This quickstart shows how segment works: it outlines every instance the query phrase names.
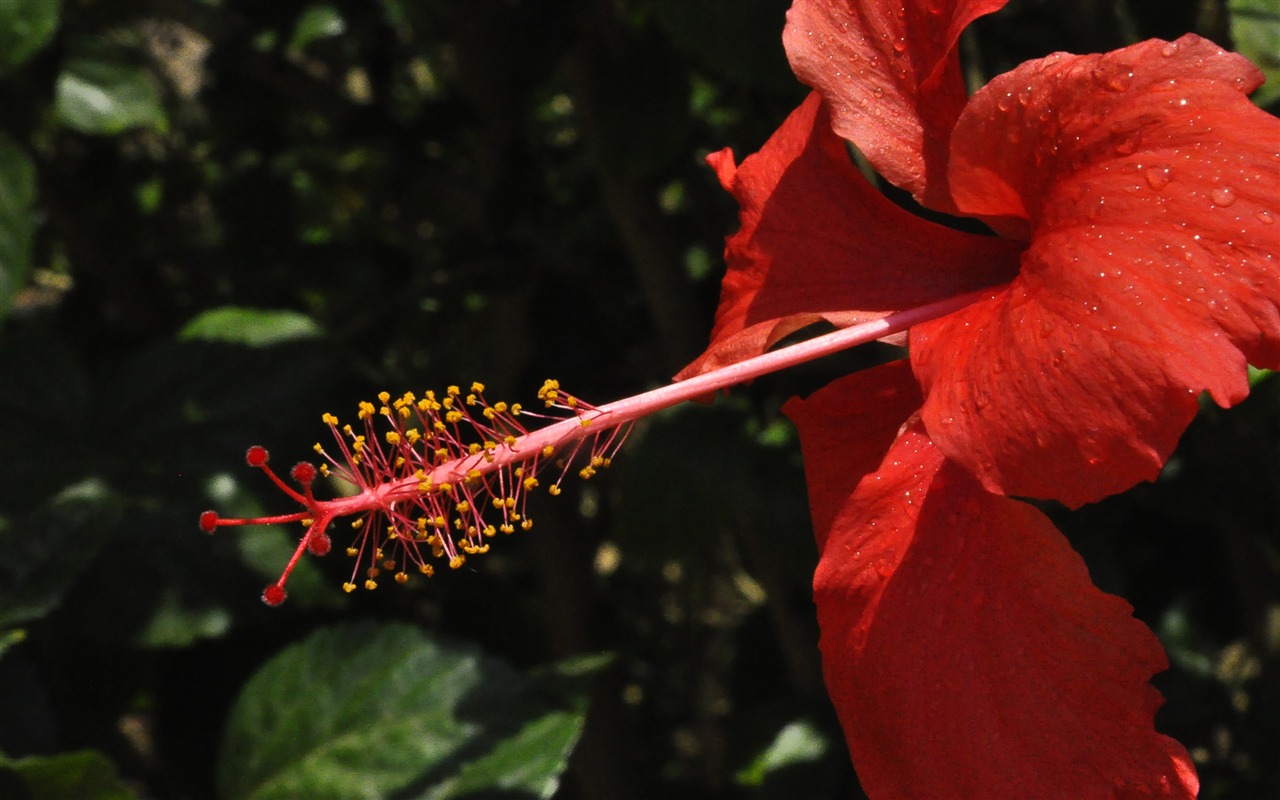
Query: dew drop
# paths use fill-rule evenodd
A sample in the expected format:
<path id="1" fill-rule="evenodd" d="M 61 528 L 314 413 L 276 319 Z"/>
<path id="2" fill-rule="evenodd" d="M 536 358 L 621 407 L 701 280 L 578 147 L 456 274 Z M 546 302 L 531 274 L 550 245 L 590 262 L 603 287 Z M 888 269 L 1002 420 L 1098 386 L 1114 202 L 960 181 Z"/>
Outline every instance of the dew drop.
<path id="1" fill-rule="evenodd" d="M 1144 170 L 1144 176 L 1149 186 L 1153 189 L 1158 191 L 1166 187 L 1171 182 L 1171 167 L 1167 165 L 1149 167 Z"/>
<path id="2" fill-rule="evenodd" d="M 883 97 L 885 93 L 883 88 L 878 86 L 874 87 L 872 92 L 875 97 L 879 98 Z"/>
<path id="3" fill-rule="evenodd" d="M 899 54 L 904 53 L 907 46 L 904 38 L 900 37 L 892 43 L 892 47 L 895 52 Z"/>
<path id="4" fill-rule="evenodd" d="M 1264 210 L 1258 210 L 1255 215 L 1260 222 L 1264 224 L 1269 225 L 1274 222 L 1274 216 L 1270 211 Z"/>
<path id="5" fill-rule="evenodd" d="M 1228 207 L 1235 203 L 1237 198 L 1234 190 L 1228 186 L 1220 186 L 1211 191 L 1211 197 L 1214 204 L 1220 207 Z"/>
<path id="6" fill-rule="evenodd" d="M 1172 57 L 1177 52 L 1178 46 L 1175 42 L 1169 42 L 1160 51 L 1162 56 L 1166 58 Z"/>
<path id="7" fill-rule="evenodd" d="M 1013 101 L 1013 95 L 1010 91 L 997 98 L 997 106 L 1000 111 L 1007 112 L 1012 107 Z"/>

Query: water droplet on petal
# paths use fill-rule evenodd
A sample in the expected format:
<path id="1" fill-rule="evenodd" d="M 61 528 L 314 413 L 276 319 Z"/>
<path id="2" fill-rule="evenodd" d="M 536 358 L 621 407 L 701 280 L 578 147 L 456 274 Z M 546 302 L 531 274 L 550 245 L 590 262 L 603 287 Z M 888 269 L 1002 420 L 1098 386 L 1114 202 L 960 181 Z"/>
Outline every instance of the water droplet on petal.
<path id="1" fill-rule="evenodd" d="M 1012 106 L 1013 102 L 1013 96 L 1011 92 L 1008 92 L 998 98 L 996 102 L 999 110 L 1006 113 Z"/>
<path id="2" fill-rule="evenodd" d="M 907 46 L 904 37 L 900 37 L 892 43 L 892 47 L 895 52 L 900 54 L 905 52 Z"/>
<path id="3" fill-rule="evenodd" d="M 873 88 L 873 94 L 876 98 L 880 98 L 884 96 L 884 89 L 878 86 Z"/>
<path id="4" fill-rule="evenodd" d="M 1171 167 L 1167 165 L 1147 167 L 1144 171 L 1144 175 L 1149 186 L 1153 189 L 1159 191 L 1168 185 L 1171 180 Z"/>
<path id="5" fill-rule="evenodd" d="M 1228 207 L 1235 203 L 1237 198 L 1234 190 L 1228 186 L 1220 186 L 1211 191 L 1211 197 L 1214 204 L 1221 207 Z"/>
<path id="6" fill-rule="evenodd" d="M 1177 52 L 1178 46 L 1176 42 L 1169 42 L 1160 51 L 1162 56 L 1167 58 L 1172 56 Z"/>
<path id="7" fill-rule="evenodd" d="M 1274 222 L 1274 216 L 1270 211 L 1264 210 L 1258 210 L 1255 215 L 1260 222 L 1264 224 L 1269 225 Z"/>

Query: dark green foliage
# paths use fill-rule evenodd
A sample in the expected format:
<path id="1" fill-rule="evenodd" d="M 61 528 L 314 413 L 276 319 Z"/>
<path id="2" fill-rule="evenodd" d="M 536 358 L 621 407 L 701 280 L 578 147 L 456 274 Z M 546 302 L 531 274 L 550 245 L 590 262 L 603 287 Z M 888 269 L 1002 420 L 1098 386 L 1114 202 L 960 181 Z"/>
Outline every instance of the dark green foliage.
<path id="1" fill-rule="evenodd" d="M 779 42 L 787 0 L 338 0 L 326 3 L 0 0 L 0 612 L 0 797 L 526 797 L 605 798 L 848 798 L 856 783 L 821 683 L 809 589 L 814 554 L 796 440 L 776 410 L 791 393 L 812 391 L 845 367 L 819 364 L 759 382 L 712 407 L 681 407 L 641 427 L 613 470 L 556 498 L 533 498 L 536 530 L 504 539 L 462 571 L 346 596 L 345 541 L 293 574 L 288 603 L 271 611 L 257 597 L 287 559 L 299 529 L 198 531 L 203 509 L 248 515 L 294 510 L 242 457 L 248 445 L 263 444 L 281 468 L 311 456 L 326 410 L 349 417 L 360 398 L 484 380 L 492 397 L 528 403 L 544 377 L 597 404 L 664 382 L 705 346 L 717 294 L 723 236 L 735 226 L 734 207 L 700 160 L 710 150 L 754 151 L 806 93 L 790 74 Z M 1158 679 L 1170 703 L 1157 722 L 1200 756 L 1207 798 L 1267 797 L 1280 779 L 1280 381 L 1269 377 L 1238 410 L 1205 409 L 1162 481 L 1058 520 L 1087 558 L 1099 584 L 1127 596 L 1168 647 L 1174 667 Z M 1264 2 L 1012 2 L 966 45 L 985 75 L 1057 49 L 1097 50 L 1194 27 L 1228 45 L 1232 35 L 1275 74 L 1275 16 Z"/>

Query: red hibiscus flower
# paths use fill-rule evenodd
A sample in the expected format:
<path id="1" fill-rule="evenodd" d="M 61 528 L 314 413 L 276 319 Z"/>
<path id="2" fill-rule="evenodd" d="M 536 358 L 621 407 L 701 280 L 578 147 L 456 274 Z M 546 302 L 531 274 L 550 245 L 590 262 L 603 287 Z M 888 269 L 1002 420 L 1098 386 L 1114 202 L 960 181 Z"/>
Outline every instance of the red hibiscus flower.
<path id="1" fill-rule="evenodd" d="M 1263 78 L 1246 60 L 1191 35 L 1174 42 L 1150 41 L 1098 56 L 1053 55 L 1021 65 L 967 98 L 955 46 L 962 28 L 1006 0 L 796 0 L 783 38 L 796 75 L 816 90 L 759 151 L 737 166 L 727 150 L 709 160 L 741 207 L 741 229 L 727 244 L 728 271 L 710 349 L 680 375 L 686 378 L 758 354 L 795 330 L 821 319 L 841 327 L 980 287 L 995 286 L 983 301 L 909 330 L 909 359 L 848 377 L 785 409 L 799 428 L 821 558 L 814 583 L 826 680 L 865 790 L 874 798 L 1194 797 L 1198 781 L 1185 748 L 1154 730 L 1153 716 L 1162 700 L 1147 680 L 1167 665 L 1159 644 L 1124 601 L 1095 589 L 1080 558 L 1027 497 L 1080 506 L 1156 477 L 1207 392 L 1224 407 L 1247 395 L 1247 363 L 1280 368 L 1280 124 L 1246 100 Z M 890 203 L 850 164 L 844 140 L 856 145 L 878 173 L 936 211 L 978 219 L 999 235 L 981 237 L 929 222 Z"/>

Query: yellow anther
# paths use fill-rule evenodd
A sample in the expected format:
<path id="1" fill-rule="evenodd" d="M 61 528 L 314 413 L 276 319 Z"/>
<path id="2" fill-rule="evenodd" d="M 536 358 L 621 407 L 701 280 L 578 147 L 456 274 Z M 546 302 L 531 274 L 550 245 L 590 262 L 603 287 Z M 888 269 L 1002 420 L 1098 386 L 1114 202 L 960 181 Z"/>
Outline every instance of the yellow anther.
<path id="1" fill-rule="evenodd" d="M 320 443 L 316 442 L 313 446 L 313 450 L 318 454 L 323 455 L 324 451 Z"/>
<path id="2" fill-rule="evenodd" d="M 351 557 L 355 557 L 359 554 L 357 548 L 353 547 L 348 547 L 345 552 L 347 556 Z"/>
<path id="3" fill-rule="evenodd" d="M 330 467 L 326 464 L 321 464 L 319 468 L 320 474 L 325 477 L 330 477 Z"/>
<path id="4" fill-rule="evenodd" d="M 505 498 L 501 497 L 493 497 L 492 502 L 493 506 L 500 509 L 504 507 L 505 502 Z"/>
<path id="5" fill-rule="evenodd" d="M 451 494 L 453 490 L 453 485 L 450 483 L 444 482 L 439 484 L 439 492 L 446 494 Z"/>
<path id="6" fill-rule="evenodd" d="M 395 462 L 395 467 L 398 468 L 403 466 L 407 462 L 403 456 L 398 456 Z"/>
<path id="7" fill-rule="evenodd" d="M 460 388 L 456 385 L 449 385 L 446 390 L 446 394 L 450 397 L 455 397 L 460 396 L 461 392 Z"/>
<path id="8" fill-rule="evenodd" d="M 470 503 L 464 500 L 459 502 L 456 506 L 456 510 L 460 513 L 465 513 L 472 509 Z"/>
<path id="9" fill-rule="evenodd" d="M 507 509 L 513 509 L 516 504 L 516 499 L 513 497 L 507 497 L 505 500 L 505 505 Z"/>
<path id="10" fill-rule="evenodd" d="M 365 420 L 371 418 L 375 412 L 375 407 L 370 403 L 366 401 L 360 401 L 359 406 L 358 419 Z"/>
<path id="11" fill-rule="evenodd" d="M 555 452 L 554 446 L 550 445 L 545 445 L 541 452 L 542 457 L 551 457 Z"/>
<path id="12" fill-rule="evenodd" d="M 464 415 L 461 411 L 453 410 L 446 413 L 445 419 L 448 423 L 455 424 L 460 422 L 464 419 Z"/>
<path id="13" fill-rule="evenodd" d="M 503 443 L 510 447 L 515 445 L 518 441 L 518 438 L 513 435 L 509 434 L 503 439 Z"/>
<path id="14" fill-rule="evenodd" d="M 366 570 L 366 575 L 370 578 L 375 578 L 379 575 L 381 571 L 376 567 L 371 567 Z"/>
<path id="15" fill-rule="evenodd" d="M 372 579 L 365 580 L 364 588 L 371 591 L 376 589 L 377 585 L 376 581 Z"/>
<path id="16" fill-rule="evenodd" d="M 468 394 L 465 399 L 466 404 L 471 406 L 477 405 L 478 401 L 477 395 L 473 394 Z"/>
<path id="17" fill-rule="evenodd" d="M 592 423 L 592 419 L 584 417 L 579 419 L 580 426 L 584 428 L 589 427 Z"/>
<path id="18" fill-rule="evenodd" d="M 342 430 L 346 435 L 351 436 L 353 435 L 353 430 L 350 424 L 344 425 Z"/>
<path id="19" fill-rule="evenodd" d="M 482 447 L 480 443 L 474 443 L 474 442 L 468 445 L 468 453 L 471 455 L 476 455 L 481 451 Z"/>
<path id="20" fill-rule="evenodd" d="M 397 572 L 394 577 L 395 581 L 401 584 L 406 583 L 408 579 L 408 575 L 403 572 Z"/>
<path id="21" fill-rule="evenodd" d="M 408 419 L 411 415 L 412 411 L 408 406 L 399 406 L 398 411 L 402 419 Z"/>
<path id="22" fill-rule="evenodd" d="M 493 407 L 496 412 L 500 413 L 505 413 L 508 409 L 508 405 L 505 401 L 500 401 L 495 403 Z"/>
<path id="23" fill-rule="evenodd" d="M 589 479 L 596 474 L 596 470 L 590 466 L 586 466 L 581 469 L 578 474 L 581 478 L 585 480 Z"/>
<path id="24" fill-rule="evenodd" d="M 416 428 L 412 428 L 405 431 L 405 436 L 410 444 L 415 444 L 422 438 L 420 433 Z"/>
<path id="25" fill-rule="evenodd" d="M 420 573 L 425 575 L 429 577 L 433 576 L 434 572 L 434 568 L 428 564 L 424 563 L 420 564 L 418 568 Z"/>
<path id="26" fill-rule="evenodd" d="M 512 416 L 517 416 L 521 414 L 523 409 L 521 404 L 517 403 L 510 406 L 510 412 Z"/>
<path id="27" fill-rule="evenodd" d="M 531 476 L 523 480 L 523 487 L 527 490 L 532 490 L 538 486 L 538 482 L 537 477 Z"/>
<path id="28" fill-rule="evenodd" d="M 567 395 L 565 401 L 566 405 L 572 408 L 576 408 L 578 404 L 577 398 L 571 395 Z"/>
<path id="29" fill-rule="evenodd" d="M 388 431 L 385 435 L 385 439 L 388 444 L 395 445 L 401 443 L 401 438 L 400 434 L 394 431 Z"/>
<path id="30" fill-rule="evenodd" d="M 383 551 L 381 547 L 375 549 L 374 555 L 375 559 L 383 559 L 384 555 Z"/>
<path id="31" fill-rule="evenodd" d="M 488 524 L 483 530 L 483 534 L 487 537 L 493 537 L 496 533 L 496 528 L 493 524 Z"/>
<path id="32" fill-rule="evenodd" d="M 473 482 L 478 480 L 482 477 L 482 473 L 477 469 L 470 469 L 464 478 L 469 482 Z"/>
<path id="33" fill-rule="evenodd" d="M 482 410 L 483 416 L 490 421 L 494 420 L 497 415 L 497 413 L 493 407 L 488 407 Z"/>
<path id="34" fill-rule="evenodd" d="M 335 415 L 326 412 L 322 416 L 322 422 L 327 425 L 336 427 L 339 423 L 338 419 Z"/>
<path id="35" fill-rule="evenodd" d="M 605 463 L 605 459 L 600 456 L 592 456 L 590 463 L 593 467 L 602 467 Z"/>
<path id="36" fill-rule="evenodd" d="M 428 523 L 428 518 L 424 517 L 419 517 L 416 521 L 416 526 L 419 531 L 425 531 Z"/>
<path id="37" fill-rule="evenodd" d="M 533 526 L 533 521 L 530 519 L 526 519 L 521 522 L 520 526 L 522 530 L 530 530 Z"/>
<path id="38" fill-rule="evenodd" d="M 353 592 L 357 587 L 356 583 L 349 582 L 345 582 L 342 586 L 343 590 L 348 593 Z"/>
<path id="39" fill-rule="evenodd" d="M 417 403 L 417 407 L 420 412 L 425 413 L 429 412 L 432 408 L 433 400 L 429 398 L 424 398 Z"/>
<path id="40" fill-rule="evenodd" d="M 485 390 L 485 385 L 479 382 L 472 382 L 470 389 L 471 391 L 477 393 L 483 393 Z"/>
<path id="41" fill-rule="evenodd" d="M 553 496 L 559 496 L 561 493 L 561 487 L 557 484 L 553 484 L 555 485 L 550 486 L 548 490 L 549 494 Z"/>
<path id="42" fill-rule="evenodd" d="M 500 526 L 500 530 L 505 534 L 510 534 L 514 532 L 514 526 L 509 523 L 505 523 Z"/>
<path id="43" fill-rule="evenodd" d="M 455 569 L 462 567 L 465 563 L 465 556 L 460 554 L 452 557 L 449 561 L 450 568 Z"/>
<path id="44" fill-rule="evenodd" d="M 390 396 L 389 392 L 381 391 L 377 396 L 380 402 L 384 404 L 388 403 L 390 400 Z"/>

